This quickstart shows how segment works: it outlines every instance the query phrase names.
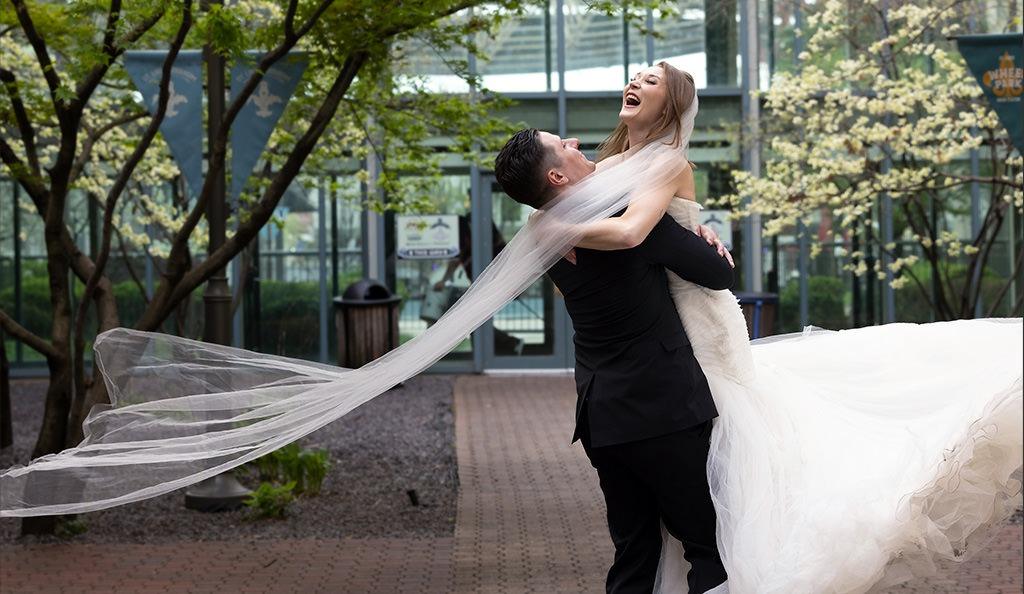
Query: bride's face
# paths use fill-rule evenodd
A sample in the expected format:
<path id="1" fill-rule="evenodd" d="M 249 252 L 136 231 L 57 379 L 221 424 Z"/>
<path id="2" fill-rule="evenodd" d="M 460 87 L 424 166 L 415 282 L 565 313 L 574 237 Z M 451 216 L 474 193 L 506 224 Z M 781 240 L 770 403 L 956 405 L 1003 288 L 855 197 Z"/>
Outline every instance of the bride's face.
<path id="1" fill-rule="evenodd" d="M 664 70 L 659 66 L 652 66 L 637 73 L 624 89 L 622 105 L 619 115 L 621 121 L 631 128 L 636 127 L 642 128 L 649 127 L 654 124 L 665 109 L 667 104 L 667 93 Z"/>

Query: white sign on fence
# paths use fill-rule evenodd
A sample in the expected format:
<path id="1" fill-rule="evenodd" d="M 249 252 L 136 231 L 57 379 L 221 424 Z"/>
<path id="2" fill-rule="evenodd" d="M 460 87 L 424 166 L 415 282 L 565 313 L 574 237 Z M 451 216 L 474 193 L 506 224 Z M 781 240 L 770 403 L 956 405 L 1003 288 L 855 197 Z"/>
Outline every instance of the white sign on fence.
<path id="1" fill-rule="evenodd" d="M 446 259 L 458 256 L 459 250 L 458 215 L 400 215 L 395 217 L 396 223 L 396 248 L 398 259 Z"/>

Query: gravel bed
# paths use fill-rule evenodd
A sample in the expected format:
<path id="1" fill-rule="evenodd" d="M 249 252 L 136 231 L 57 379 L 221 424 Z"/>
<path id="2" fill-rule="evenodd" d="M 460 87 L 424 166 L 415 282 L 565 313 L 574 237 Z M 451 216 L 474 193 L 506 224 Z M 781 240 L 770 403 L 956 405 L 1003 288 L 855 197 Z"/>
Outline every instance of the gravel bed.
<path id="1" fill-rule="evenodd" d="M 251 519 L 248 510 L 203 514 L 183 508 L 184 489 L 144 501 L 78 516 L 86 531 L 63 541 L 90 543 L 154 543 L 201 540 L 369 537 L 424 537 L 451 536 L 454 532 L 458 480 L 455 456 L 451 376 L 421 375 L 361 406 L 349 414 L 301 440 L 302 446 L 329 450 L 331 466 L 318 496 L 296 498 L 284 519 Z M 0 469 L 27 462 L 41 421 L 46 380 L 12 380 L 12 413 L 15 430 L 15 445 L 0 452 Z M 19 537 L 20 519 L 0 518 L 0 544 L 50 542 L 61 540 L 55 537 Z M 418 505 L 414 505 L 408 491 L 413 489 Z"/>

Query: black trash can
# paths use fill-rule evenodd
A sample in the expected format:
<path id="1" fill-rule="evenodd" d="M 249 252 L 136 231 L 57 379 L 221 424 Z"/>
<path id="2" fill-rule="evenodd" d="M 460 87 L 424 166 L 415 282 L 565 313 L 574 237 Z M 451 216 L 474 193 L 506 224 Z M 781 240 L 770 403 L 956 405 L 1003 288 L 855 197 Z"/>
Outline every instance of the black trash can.
<path id="1" fill-rule="evenodd" d="M 777 314 L 779 297 L 777 293 L 753 292 L 735 292 L 736 296 L 742 309 L 747 322 L 748 333 L 751 340 L 772 335 L 774 331 L 774 327 Z"/>
<path id="2" fill-rule="evenodd" d="M 342 296 L 334 299 L 336 328 L 337 332 L 339 366 L 350 368 L 357 368 L 379 357 L 398 346 L 399 342 L 399 310 L 401 298 L 395 295 L 383 284 L 371 279 L 363 279 L 348 286 Z"/>

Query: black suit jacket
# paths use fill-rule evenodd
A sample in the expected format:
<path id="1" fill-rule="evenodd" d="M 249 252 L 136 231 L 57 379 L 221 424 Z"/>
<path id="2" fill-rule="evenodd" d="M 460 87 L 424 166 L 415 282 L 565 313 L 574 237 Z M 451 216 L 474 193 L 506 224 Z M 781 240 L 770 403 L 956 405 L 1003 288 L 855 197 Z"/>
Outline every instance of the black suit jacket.
<path id="1" fill-rule="evenodd" d="M 707 381 L 694 355 L 668 290 L 666 267 L 686 280 L 713 289 L 732 288 L 733 270 L 712 246 L 665 215 L 639 247 L 615 251 L 576 249 L 577 265 L 561 260 L 547 272 L 564 296 L 566 307 L 573 323 L 576 363 L 575 373 L 578 396 L 573 443 L 581 435 L 581 414 L 586 406 L 590 446 L 599 447 L 659 436 L 701 423 L 717 416 Z"/>

